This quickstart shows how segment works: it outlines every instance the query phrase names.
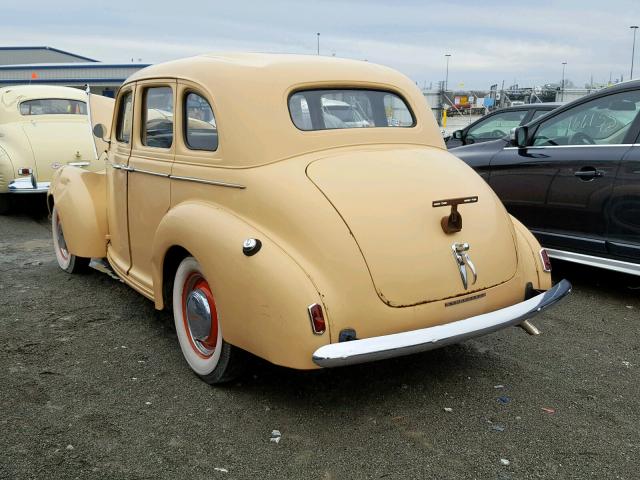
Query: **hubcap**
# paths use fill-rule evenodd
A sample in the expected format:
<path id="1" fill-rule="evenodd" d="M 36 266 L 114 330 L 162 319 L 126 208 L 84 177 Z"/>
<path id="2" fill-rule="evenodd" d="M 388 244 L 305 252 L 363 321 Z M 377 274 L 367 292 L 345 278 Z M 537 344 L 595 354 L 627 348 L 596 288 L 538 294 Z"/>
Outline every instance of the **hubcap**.
<path id="1" fill-rule="evenodd" d="M 183 312 L 190 339 L 190 343 L 196 352 L 205 357 L 209 357 L 214 353 L 217 341 L 217 315 L 211 292 L 207 283 L 199 274 L 195 273 L 186 278 L 183 300 Z"/>

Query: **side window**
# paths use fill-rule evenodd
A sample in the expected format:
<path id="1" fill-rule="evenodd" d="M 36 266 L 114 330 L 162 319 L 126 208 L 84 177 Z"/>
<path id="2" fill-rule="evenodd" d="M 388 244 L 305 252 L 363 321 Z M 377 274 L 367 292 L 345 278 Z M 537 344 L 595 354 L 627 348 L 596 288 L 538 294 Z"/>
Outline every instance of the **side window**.
<path id="1" fill-rule="evenodd" d="M 470 129 L 467 134 L 467 138 L 475 139 L 478 138 L 501 138 L 507 135 L 514 128 L 520 125 L 526 114 L 526 110 L 518 110 L 516 111 L 506 111 L 492 116 L 485 121 L 482 121 L 478 124 Z"/>
<path id="2" fill-rule="evenodd" d="M 622 144 L 626 134 L 637 114 L 640 109 L 640 91 L 632 91 L 630 92 L 623 92 L 592 100 L 572 108 L 541 123 L 535 134 L 532 144 L 538 146 L 569 145 L 612 144 Z"/>
<path id="3" fill-rule="evenodd" d="M 189 92 L 184 96 L 184 110 L 185 114 L 184 125 L 185 142 L 188 148 L 195 150 L 215 151 L 218 147 L 218 133 L 215 118 L 211 107 L 207 100 L 197 93 Z"/>
<path id="4" fill-rule="evenodd" d="M 132 128 L 133 108 L 133 95 L 131 90 L 123 95 L 121 102 L 119 106 L 118 115 L 116 126 L 116 138 L 118 142 L 129 144 L 130 142 Z"/>
<path id="5" fill-rule="evenodd" d="M 535 110 L 534 113 L 528 123 L 533 121 L 550 112 L 550 110 Z"/>
<path id="6" fill-rule="evenodd" d="M 144 90 L 143 97 L 142 123 L 141 140 L 142 144 L 151 147 L 166 148 L 170 148 L 173 142 L 173 125 L 174 121 L 173 92 L 170 87 L 152 87 Z"/>

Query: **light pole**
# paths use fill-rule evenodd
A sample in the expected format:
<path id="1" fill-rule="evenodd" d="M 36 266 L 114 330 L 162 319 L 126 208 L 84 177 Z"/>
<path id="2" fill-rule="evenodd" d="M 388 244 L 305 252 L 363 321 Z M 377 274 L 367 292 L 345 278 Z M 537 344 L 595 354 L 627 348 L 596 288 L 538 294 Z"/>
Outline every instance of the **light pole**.
<path id="1" fill-rule="evenodd" d="M 635 52 L 635 48 L 636 32 L 638 28 L 638 26 L 634 25 L 629 27 L 633 30 L 633 45 L 632 50 L 631 65 L 630 80 L 634 79 L 633 78 L 634 60 Z"/>
<path id="2" fill-rule="evenodd" d="M 567 62 L 562 62 L 563 67 L 562 72 L 561 91 L 561 101 L 564 101 L 565 80 L 565 68 L 567 64 Z"/>
<path id="3" fill-rule="evenodd" d="M 319 32 L 315 35 L 317 35 L 317 55 L 320 55 L 320 32 Z"/>
<path id="4" fill-rule="evenodd" d="M 448 82 L 449 66 L 449 62 L 451 55 L 452 54 L 445 54 L 446 60 L 446 73 L 444 90 L 446 93 L 448 86 Z"/>

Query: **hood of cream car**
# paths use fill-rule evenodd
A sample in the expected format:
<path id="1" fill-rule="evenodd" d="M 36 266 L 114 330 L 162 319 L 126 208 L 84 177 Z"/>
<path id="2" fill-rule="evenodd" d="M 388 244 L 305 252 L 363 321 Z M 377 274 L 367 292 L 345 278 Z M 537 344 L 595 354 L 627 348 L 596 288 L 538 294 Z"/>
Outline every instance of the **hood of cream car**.
<path id="1" fill-rule="evenodd" d="M 517 256 L 512 224 L 504 208 L 487 184 L 464 164 L 442 149 L 421 147 L 413 149 L 374 150 L 335 154 L 314 160 L 307 166 L 307 177 L 320 189 L 348 226 L 364 258 L 379 297 L 390 306 L 400 307 L 440 300 L 492 287 L 507 281 L 516 274 Z M 434 207 L 432 202 L 461 197 L 479 197 L 477 202 L 458 206 L 463 222 L 462 231 L 448 234 L 443 231 L 440 220 L 451 213 L 451 207 Z M 468 255 L 477 270 L 477 280 L 474 284 L 470 274 L 467 289 L 463 284 L 452 248 L 453 243 L 469 243 Z"/>

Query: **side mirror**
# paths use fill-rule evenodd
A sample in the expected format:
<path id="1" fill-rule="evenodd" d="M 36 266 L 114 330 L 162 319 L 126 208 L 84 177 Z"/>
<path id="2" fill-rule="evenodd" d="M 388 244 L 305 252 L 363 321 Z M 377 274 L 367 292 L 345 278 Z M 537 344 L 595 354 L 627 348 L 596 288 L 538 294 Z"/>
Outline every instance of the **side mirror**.
<path id="1" fill-rule="evenodd" d="M 457 130 L 452 133 L 452 137 L 453 139 L 462 140 L 463 138 L 463 134 L 462 130 Z"/>
<path id="2" fill-rule="evenodd" d="M 93 135 L 98 138 L 104 141 L 105 142 L 109 143 L 109 139 L 105 138 L 106 132 L 106 128 L 103 124 L 97 123 L 93 128 Z"/>
<path id="3" fill-rule="evenodd" d="M 521 126 L 515 128 L 511 130 L 510 135 L 510 144 L 519 148 L 523 148 L 527 146 L 528 136 L 528 126 Z"/>

